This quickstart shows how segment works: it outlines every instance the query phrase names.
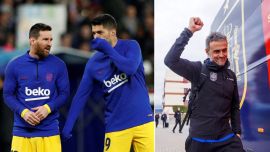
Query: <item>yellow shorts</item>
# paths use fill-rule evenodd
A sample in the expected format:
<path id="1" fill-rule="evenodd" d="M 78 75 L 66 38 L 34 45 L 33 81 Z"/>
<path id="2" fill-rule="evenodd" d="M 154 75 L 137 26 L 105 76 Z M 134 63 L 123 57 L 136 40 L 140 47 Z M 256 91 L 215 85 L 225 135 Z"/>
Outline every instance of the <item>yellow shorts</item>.
<path id="1" fill-rule="evenodd" d="M 154 122 L 150 122 L 145 124 L 127 129 L 125 130 L 107 133 L 105 135 L 104 148 L 104 152 L 130 152 L 131 146 L 132 145 L 133 145 L 134 151 L 137 152 L 154 152 Z"/>
<path id="2" fill-rule="evenodd" d="M 44 137 L 30 137 L 32 138 L 25 137 L 13 136 L 11 150 L 13 152 L 61 152 L 61 143 L 59 134 L 54 136 Z"/>

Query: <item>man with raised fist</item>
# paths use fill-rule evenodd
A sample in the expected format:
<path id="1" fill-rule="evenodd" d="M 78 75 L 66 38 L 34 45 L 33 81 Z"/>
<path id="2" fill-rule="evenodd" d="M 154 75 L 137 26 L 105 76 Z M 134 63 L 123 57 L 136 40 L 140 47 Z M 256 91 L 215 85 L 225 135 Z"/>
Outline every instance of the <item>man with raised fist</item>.
<path id="1" fill-rule="evenodd" d="M 211 33 L 206 40 L 206 46 L 205 50 L 208 57 L 203 64 L 200 62 L 193 62 L 179 57 L 183 51 L 189 40 L 195 32 L 199 31 L 204 25 L 200 18 L 196 17 L 190 18 L 189 27 L 184 29 L 180 36 L 173 45 L 165 58 L 165 64 L 174 72 L 190 81 L 192 85 L 189 106 L 190 110 L 189 114 L 190 118 L 190 124 L 189 135 L 186 141 L 185 148 L 187 152 L 244 152 L 240 137 L 241 132 L 240 121 L 239 99 L 236 76 L 232 71 L 228 69 L 229 65 L 228 56 L 227 38 L 223 34 L 216 32 Z"/>

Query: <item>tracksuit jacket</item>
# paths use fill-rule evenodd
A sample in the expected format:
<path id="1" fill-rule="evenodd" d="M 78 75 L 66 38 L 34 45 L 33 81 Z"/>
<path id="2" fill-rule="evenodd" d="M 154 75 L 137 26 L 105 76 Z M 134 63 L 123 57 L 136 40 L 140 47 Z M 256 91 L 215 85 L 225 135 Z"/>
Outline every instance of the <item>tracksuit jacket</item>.
<path id="1" fill-rule="evenodd" d="M 236 78 L 235 74 L 233 72 L 233 78 L 228 72 L 229 61 L 228 60 L 224 66 L 220 66 L 215 63 L 210 61 L 210 59 L 206 59 L 204 63 L 209 71 L 211 76 L 207 78 L 199 92 L 197 100 L 195 100 L 195 107 L 191 114 L 190 123 L 190 128 L 189 132 L 191 137 L 206 139 L 219 139 L 229 134 L 233 133 L 237 134 L 241 134 L 240 122 L 239 99 Z M 185 29 L 180 36 L 173 45 L 168 53 L 165 58 L 165 64 L 174 72 L 190 81 L 192 84 L 196 86 L 200 78 L 202 63 L 198 61 L 199 62 L 193 62 L 179 57 L 183 51 L 189 40 L 192 36 L 192 32 L 185 28 Z"/>
<path id="2" fill-rule="evenodd" d="M 123 40 L 119 39 L 114 47 L 111 47 L 110 44 L 104 44 L 108 47 L 102 50 L 105 52 L 97 51 L 95 54 L 87 63 L 85 69 L 80 85 L 73 99 L 72 103 L 65 126 L 63 130 L 63 135 L 68 136 L 71 132 L 77 118 L 91 94 L 94 92 L 101 92 L 101 96 L 105 101 L 105 133 L 123 130 L 153 121 L 153 115 L 150 104 L 148 93 L 145 82 L 143 63 L 140 46 L 135 40 Z"/>
<path id="3" fill-rule="evenodd" d="M 57 119 L 59 116 L 58 109 L 66 102 L 70 92 L 69 87 L 69 82 L 67 69 L 65 63 L 57 57 L 52 55 L 40 60 L 35 59 L 30 56 L 29 51 L 21 56 L 13 60 L 11 60 L 6 69 L 4 85 L 4 100 L 7 105 L 14 113 L 14 118 L 13 135 L 17 136 L 28 137 L 39 137 L 50 136 L 59 134 L 59 123 Z M 22 112 L 26 109 L 33 111 L 31 108 L 44 105 L 47 104 L 51 112 L 47 117 L 40 122 L 40 124 L 33 126 L 27 123 L 21 116 Z"/>

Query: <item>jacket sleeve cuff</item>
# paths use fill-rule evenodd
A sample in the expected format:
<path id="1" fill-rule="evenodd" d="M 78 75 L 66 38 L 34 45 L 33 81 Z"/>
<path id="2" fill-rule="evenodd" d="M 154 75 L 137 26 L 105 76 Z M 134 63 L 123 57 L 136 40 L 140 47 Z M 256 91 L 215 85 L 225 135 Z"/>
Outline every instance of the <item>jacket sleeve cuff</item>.
<path id="1" fill-rule="evenodd" d="M 21 113 L 21 117 L 23 118 L 25 114 L 25 113 L 29 111 L 29 109 L 24 109 Z"/>
<path id="2" fill-rule="evenodd" d="M 188 28 L 184 28 L 184 30 L 187 34 L 189 38 L 193 36 L 193 34 Z"/>
<path id="3" fill-rule="evenodd" d="M 48 104 L 45 104 L 44 106 L 48 111 L 49 115 L 51 113 L 51 109 Z"/>

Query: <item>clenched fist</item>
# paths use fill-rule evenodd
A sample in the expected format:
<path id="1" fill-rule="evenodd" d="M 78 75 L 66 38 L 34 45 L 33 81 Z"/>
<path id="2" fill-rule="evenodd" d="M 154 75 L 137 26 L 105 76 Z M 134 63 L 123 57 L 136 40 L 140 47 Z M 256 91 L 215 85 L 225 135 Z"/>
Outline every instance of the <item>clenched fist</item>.
<path id="1" fill-rule="evenodd" d="M 200 30 L 203 26 L 204 25 L 200 18 L 198 17 L 191 17 L 189 21 L 189 24 L 188 29 L 193 33 Z"/>

